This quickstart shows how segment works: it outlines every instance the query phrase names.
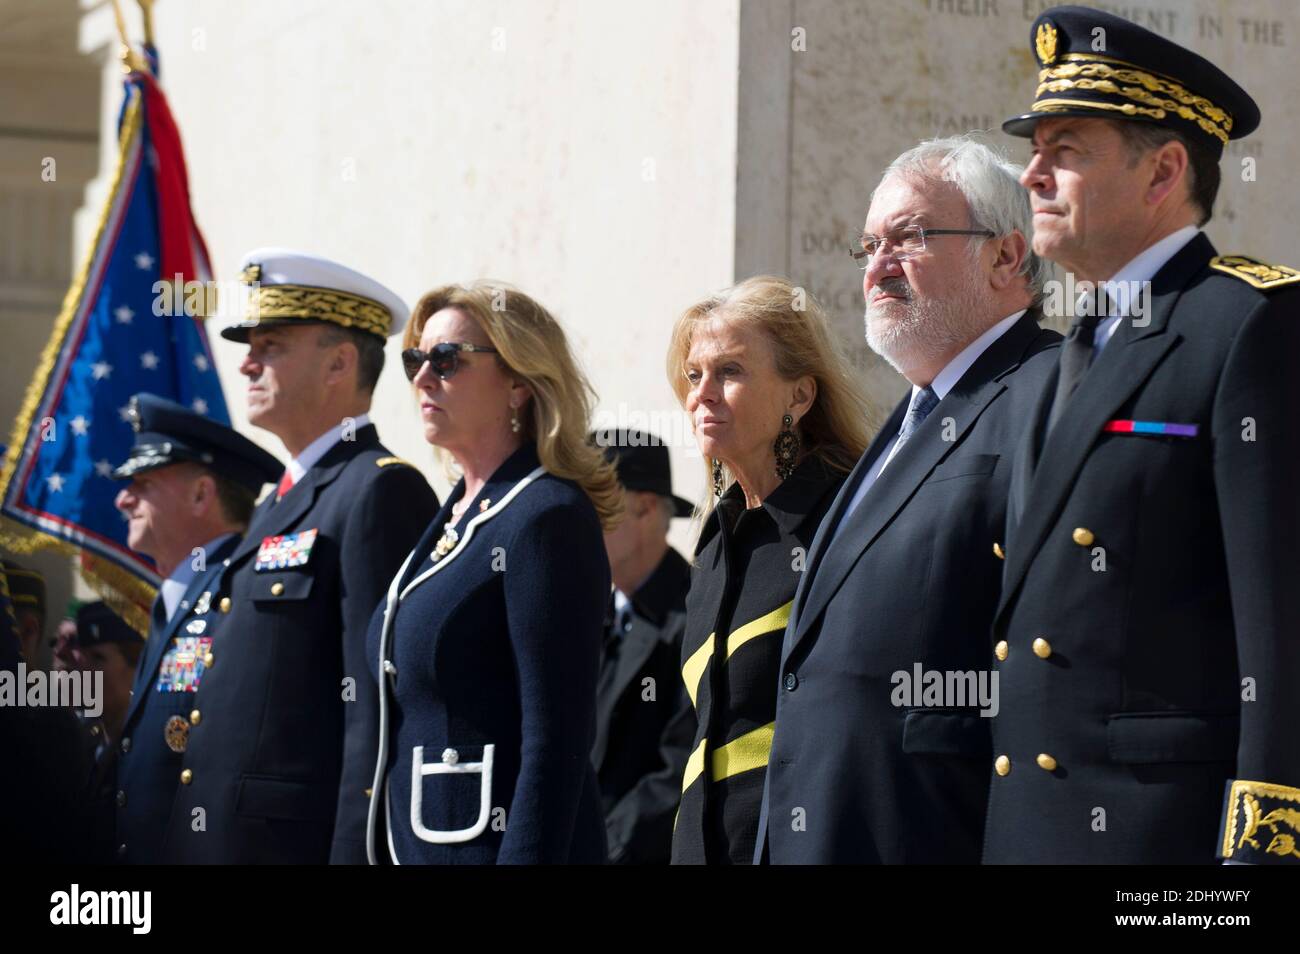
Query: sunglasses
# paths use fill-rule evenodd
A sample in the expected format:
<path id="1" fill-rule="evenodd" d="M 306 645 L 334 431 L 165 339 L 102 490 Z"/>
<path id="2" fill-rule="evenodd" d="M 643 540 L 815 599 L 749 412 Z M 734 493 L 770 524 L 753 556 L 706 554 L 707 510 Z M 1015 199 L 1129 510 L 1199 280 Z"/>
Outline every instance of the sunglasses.
<path id="1" fill-rule="evenodd" d="M 413 381 L 427 361 L 440 379 L 445 380 L 453 376 L 459 368 L 460 355 L 465 352 L 488 353 L 497 353 L 497 349 L 468 343 L 441 342 L 427 352 L 416 348 L 405 349 L 401 353 L 402 364 L 408 380 Z"/>

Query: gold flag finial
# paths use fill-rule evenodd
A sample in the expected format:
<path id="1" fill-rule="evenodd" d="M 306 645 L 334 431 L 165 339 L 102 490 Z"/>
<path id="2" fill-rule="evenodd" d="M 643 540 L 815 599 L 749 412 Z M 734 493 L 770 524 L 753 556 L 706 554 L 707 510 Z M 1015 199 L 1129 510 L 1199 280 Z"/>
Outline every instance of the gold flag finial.
<path id="1" fill-rule="evenodd" d="M 118 0 L 111 0 L 113 12 L 121 42 L 120 57 L 123 63 L 123 72 L 147 72 L 147 65 L 139 53 L 133 49 L 129 41 L 125 20 Z"/>

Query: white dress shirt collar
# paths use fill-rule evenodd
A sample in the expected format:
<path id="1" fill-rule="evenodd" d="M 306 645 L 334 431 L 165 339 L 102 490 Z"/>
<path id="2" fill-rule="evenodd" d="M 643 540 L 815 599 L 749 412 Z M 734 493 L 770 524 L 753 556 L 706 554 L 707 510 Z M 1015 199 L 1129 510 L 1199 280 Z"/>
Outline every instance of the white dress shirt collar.
<path id="1" fill-rule="evenodd" d="M 1119 319 L 1130 314 L 1133 291 L 1150 282 L 1163 266 L 1201 231 L 1195 226 L 1186 226 L 1168 235 L 1149 246 L 1118 270 L 1107 282 L 1107 291 L 1113 301 L 1113 310 L 1106 312 L 1110 316 L 1098 323 L 1094 339 L 1094 347 L 1101 347 L 1108 341 L 1119 325 Z M 1145 307 L 1151 307 L 1149 295 L 1144 295 Z"/>
<path id="2" fill-rule="evenodd" d="M 200 571 L 195 568 L 193 557 L 182 560 L 162 584 L 160 590 L 168 621 L 172 618 L 189 586 Z M 216 550 L 236 534 L 228 533 L 219 536 L 203 546 L 205 563 Z"/>
<path id="3" fill-rule="evenodd" d="M 295 484 L 301 480 L 308 470 L 324 456 L 342 437 L 344 424 L 341 422 L 310 443 L 301 453 L 289 461 L 287 468 Z M 369 413 L 364 413 L 352 419 L 352 429 L 356 431 L 369 424 Z"/>
<path id="4" fill-rule="evenodd" d="M 1026 313 L 1027 309 L 1021 309 L 996 323 L 968 345 L 936 375 L 930 386 L 939 399 L 943 399 L 988 347 L 1005 333 L 1021 317 Z M 912 391 L 913 400 L 922 389 L 913 384 Z"/>

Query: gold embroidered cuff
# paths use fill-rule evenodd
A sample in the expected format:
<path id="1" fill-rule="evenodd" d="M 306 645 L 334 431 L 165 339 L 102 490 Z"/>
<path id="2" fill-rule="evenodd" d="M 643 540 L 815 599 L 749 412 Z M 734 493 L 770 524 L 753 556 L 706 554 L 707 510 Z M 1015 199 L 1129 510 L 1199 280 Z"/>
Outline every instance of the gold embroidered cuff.
<path id="1" fill-rule="evenodd" d="M 1218 857 L 1254 864 L 1292 862 L 1300 862 L 1300 788 L 1243 780 L 1230 780 L 1226 787 L 1225 809 Z"/>

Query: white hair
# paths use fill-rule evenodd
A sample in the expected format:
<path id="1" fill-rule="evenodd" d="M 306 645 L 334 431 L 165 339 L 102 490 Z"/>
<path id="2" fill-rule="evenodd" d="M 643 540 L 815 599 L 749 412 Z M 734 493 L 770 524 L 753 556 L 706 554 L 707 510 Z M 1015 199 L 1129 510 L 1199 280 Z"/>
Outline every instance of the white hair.
<path id="1" fill-rule="evenodd" d="M 962 194 L 967 204 L 973 228 L 993 231 L 998 238 L 1018 231 L 1024 236 L 1028 249 L 1020 272 L 1026 277 L 1034 302 L 1040 301 L 1044 284 L 1050 275 L 1051 265 L 1032 251 L 1033 215 L 1028 193 L 1018 180 L 1024 168 L 1008 160 L 1004 154 L 967 135 L 924 141 L 901 154 L 887 167 L 877 187 L 897 176 L 952 183 Z M 972 248 L 979 248 L 979 242 L 972 242 Z"/>

